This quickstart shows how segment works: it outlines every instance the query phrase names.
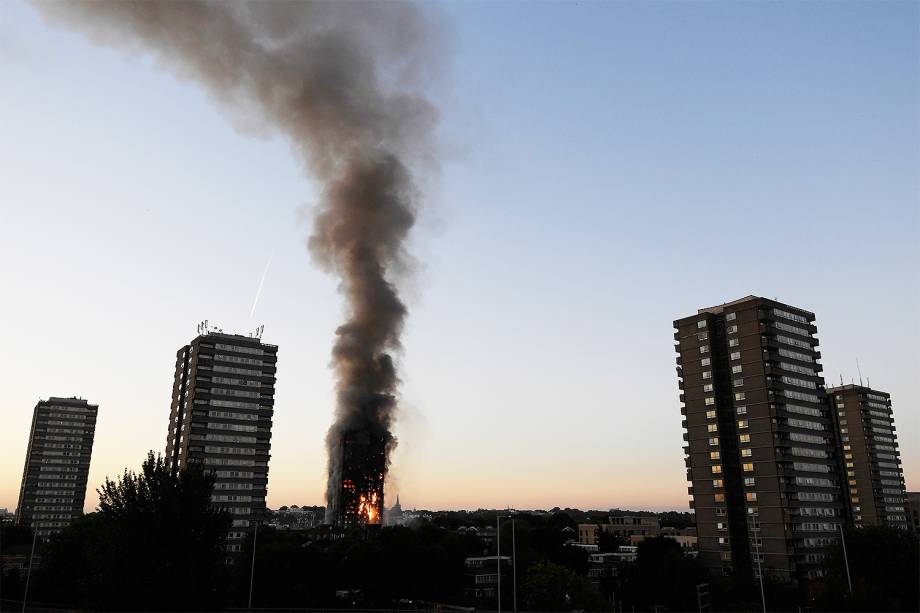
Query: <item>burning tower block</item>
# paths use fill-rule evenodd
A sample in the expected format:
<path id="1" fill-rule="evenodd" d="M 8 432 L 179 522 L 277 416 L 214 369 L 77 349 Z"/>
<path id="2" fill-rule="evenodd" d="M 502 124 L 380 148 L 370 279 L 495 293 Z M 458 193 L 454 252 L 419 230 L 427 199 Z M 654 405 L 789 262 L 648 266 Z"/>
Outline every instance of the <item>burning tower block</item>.
<path id="1" fill-rule="evenodd" d="M 344 433 L 341 446 L 341 482 L 337 494 L 337 498 L 330 501 L 330 509 L 334 525 L 341 528 L 350 528 L 382 524 L 384 508 L 384 483 L 386 471 L 386 437 L 374 437 L 368 431 Z"/>

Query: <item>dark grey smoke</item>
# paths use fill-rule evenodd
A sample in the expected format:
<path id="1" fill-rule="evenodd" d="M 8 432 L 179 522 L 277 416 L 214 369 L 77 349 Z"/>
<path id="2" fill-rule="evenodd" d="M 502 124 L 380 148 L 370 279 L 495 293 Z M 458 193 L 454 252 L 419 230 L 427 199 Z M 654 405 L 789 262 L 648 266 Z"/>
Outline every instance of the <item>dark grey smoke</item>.
<path id="1" fill-rule="evenodd" d="M 433 106 L 417 92 L 438 67 L 431 61 L 438 56 L 430 17 L 411 4 L 400 2 L 263 2 L 255 3 L 159 1 L 49 2 L 35 2 L 49 19 L 67 23 L 103 43 L 138 51 L 151 50 L 159 61 L 182 77 L 199 81 L 219 104 L 247 122 L 255 118 L 287 135 L 304 161 L 307 172 L 322 184 L 322 194 L 309 247 L 316 261 L 340 279 L 340 291 L 347 299 L 347 319 L 338 329 L 333 355 L 338 395 L 336 419 L 327 436 L 330 458 L 328 500 L 333 501 L 341 472 L 341 441 L 344 432 L 364 432 L 385 443 L 388 453 L 396 443 L 391 433 L 395 413 L 398 379 L 392 356 L 400 347 L 400 336 L 407 311 L 395 285 L 399 275 L 412 267 L 404 246 L 415 219 L 418 196 L 411 169 L 431 162 L 431 134 L 437 118 Z"/>

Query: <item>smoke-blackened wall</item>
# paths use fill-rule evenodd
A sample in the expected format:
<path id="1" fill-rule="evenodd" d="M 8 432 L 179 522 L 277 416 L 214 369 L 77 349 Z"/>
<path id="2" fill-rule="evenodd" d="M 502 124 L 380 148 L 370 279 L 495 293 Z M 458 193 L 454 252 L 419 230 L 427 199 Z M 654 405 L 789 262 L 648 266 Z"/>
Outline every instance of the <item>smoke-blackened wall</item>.
<path id="1" fill-rule="evenodd" d="M 437 119 L 434 108 L 419 92 L 421 81 L 432 73 L 435 39 L 429 15 L 405 2 L 262 2 L 244 3 L 187 1 L 87 2 L 44 2 L 36 3 L 51 20 L 65 21 L 100 42 L 138 51 L 148 50 L 180 76 L 200 82 L 218 103 L 249 124 L 256 118 L 288 135 L 310 174 L 323 185 L 309 249 L 317 262 L 338 277 L 346 305 L 346 320 L 338 329 L 332 359 L 337 378 L 336 419 L 327 436 L 329 452 L 328 519 L 338 513 L 343 471 L 343 440 L 348 436 L 384 450 L 382 465 L 347 468 L 386 472 L 395 439 L 392 434 L 399 382 L 394 361 L 407 311 L 397 289 L 398 276 L 411 269 L 405 243 L 415 219 L 418 195 L 412 171 L 431 160 L 431 133 Z"/>

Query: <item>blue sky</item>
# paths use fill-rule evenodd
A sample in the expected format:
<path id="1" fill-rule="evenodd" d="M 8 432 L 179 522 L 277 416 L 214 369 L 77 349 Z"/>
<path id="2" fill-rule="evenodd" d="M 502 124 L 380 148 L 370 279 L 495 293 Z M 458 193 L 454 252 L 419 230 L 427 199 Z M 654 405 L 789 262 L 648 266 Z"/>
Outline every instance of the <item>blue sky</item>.
<path id="1" fill-rule="evenodd" d="M 401 364 L 405 392 L 391 490 L 409 507 L 547 506 L 687 508 L 671 321 L 707 306 L 754 293 L 815 311 L 828 382 L 856 377 L 856 358 L 874 386 L 891 392 L 909 489 L 920 487 L 917 343 L 920 127 L 917 3 L 748 3 L 444 2 L 450 55 L 432 96 L 441 107 L 442 172 L 427 183 L 426 209 L 412 239 L 420 273 L 407 289 L 411 311 Z M 333 280 L 314 267 L 304 247 L 318 186 L 302 173 L 284 138 L 252 130 L 242 131 L 195 86 L 159 69 L 150 58 L 95 46 L 76 33 L 46 25 L 30 4 L 12 0 L 0 16 L 0 215 L 0 272 L 7 337 L 0 361 L 5 383 L 0 401 L 0 506 L 15 507 L 32 408 L 39 397 L 79 394 L 101 405 L 90 488 L 165 445 L 174 354 L 203 318 L 243 333 L 265 323 L 265 340 L 280 345 L 278 391 L 268 504 L 321 504 L 325 466 L 324 436 L 333 415 L 329 352 L 342 307 Z M 271 253 L 275 256 L 254 318 L 248 316 L 262 272 Z"/>

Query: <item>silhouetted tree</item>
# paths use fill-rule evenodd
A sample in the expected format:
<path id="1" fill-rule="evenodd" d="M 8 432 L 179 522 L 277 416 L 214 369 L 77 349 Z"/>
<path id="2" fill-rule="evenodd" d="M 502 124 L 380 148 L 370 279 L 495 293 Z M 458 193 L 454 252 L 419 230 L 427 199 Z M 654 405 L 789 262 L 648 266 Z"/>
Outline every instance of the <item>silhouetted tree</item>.
<path id="1" fill-rule="evenodd" d="M 98 491 L 100 500 L 97 512 L 81 517 L 50 541 L 36 585 L 43 601 L 78 607 L 111 610 L 194 610 L 220 608 L 222 602 L 218 588 L 225 575 L 224 542 L 230 523 L 229 514 L 211 507 L 210 500 L 214 479 L 195 466 L 174 475 L 161 458 L 150 452 L 139 474 L 126 470 L 118 482 L 108 479 Z"/>
<path id="2" fill-rule="evenodd" d="M 685 556 L 681 547 L 675 540 L 663 536 L 642 540 L 638 546 L 636 564 L 626 569 L 623 575 L 624 587 L 621 598 L 642 610 L 646 610 L 655 605 L 663 605 L 670 610 L 683 611 L 696 610 L 697 604 L 696 585 L 708 580 L 707 572 L 698 560 Z"/>
<path id="3" fill-rule="evenodd" d="M 527 610 L 536 611 L 567 611 L 589 609 L 593 610 L 602 607 L 602 600 L 585 578 L 578 575 L 567 567 L 547 562 L 535 565 L 528 571 L 520 589 L 520 595 Z"/>
<path id="4" fill-rule="evenodd" d="M 824 581 L 815 585 L 813 605 L 822 610 L 845 611 L 920 611 L 920 597 L 918 585 L 920 574 L 920 544 L 916 535 L 904 530 L 881 527 L 865 527 L 846 530 L 845 536 L 853 593 L 849 594 L 842 548 L 837 548 L 828 563 L 828 575 Z"/>

